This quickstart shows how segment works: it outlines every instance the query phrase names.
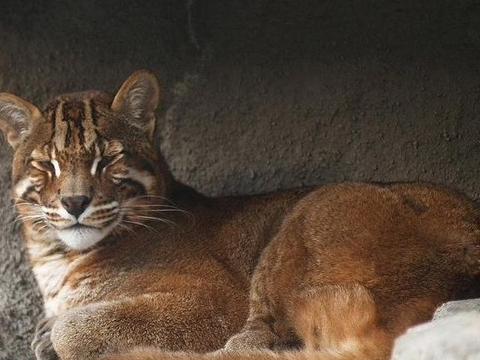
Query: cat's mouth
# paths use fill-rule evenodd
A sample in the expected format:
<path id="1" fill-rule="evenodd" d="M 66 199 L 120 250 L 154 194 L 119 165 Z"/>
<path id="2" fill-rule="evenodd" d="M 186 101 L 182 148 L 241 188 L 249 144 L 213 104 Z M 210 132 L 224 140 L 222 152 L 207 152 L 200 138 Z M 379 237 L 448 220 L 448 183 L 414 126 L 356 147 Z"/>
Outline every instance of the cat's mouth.
<path id="1" fill-rule="evenodd" d="M 77 223 L 75 224 L 74 224 L 67 228 L 65 229 L 79 229 L 90 228 L 95 229 L 95 227 L 87 225 L 81 224 L 82 223 Z"/>
<path id="2" fill-rule="evenodd" d="M 59 239 L 66 245 L 70 248 L 74 250 L 84 250 L 89 248 L 93 246 L 99 242 L 107 236 L 117 224 L 113 224 L 107 227 L 99 228 L 87 225 L 77 223 L 65 228 L 61 229 L 57 229 L 57 235 Z"/>

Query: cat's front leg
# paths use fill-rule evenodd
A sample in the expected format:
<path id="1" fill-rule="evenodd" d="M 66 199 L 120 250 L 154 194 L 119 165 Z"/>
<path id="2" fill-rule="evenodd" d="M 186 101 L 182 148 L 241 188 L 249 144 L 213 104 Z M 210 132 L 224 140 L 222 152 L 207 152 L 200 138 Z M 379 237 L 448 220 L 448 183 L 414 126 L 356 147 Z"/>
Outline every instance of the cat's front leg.
<path id="1" fill-rule="evenodd" d="M 35 332 L 34 338 L 31 344 L 31 348 L 35 355 L 37 360 L 58 360 L 59 358 L 53 347 L 51 339 L 51 332 L 53 325 L 55 321 L 55 317 L 51 317 L 49 318 L 42 318 L 37 325 Z"/>

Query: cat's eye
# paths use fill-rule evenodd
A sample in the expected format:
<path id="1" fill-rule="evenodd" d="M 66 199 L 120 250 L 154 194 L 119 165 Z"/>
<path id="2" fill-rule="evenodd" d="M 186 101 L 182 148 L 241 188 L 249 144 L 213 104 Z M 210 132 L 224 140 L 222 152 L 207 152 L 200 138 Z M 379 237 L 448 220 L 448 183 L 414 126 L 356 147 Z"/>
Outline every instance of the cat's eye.
<path id="1" fill-rule="evenodd" d="M 128 176 L 120 174 L 117 174 L 110 177 L 110 178 L 113 183 L 118 186 L 120 190 L 124 191 L 128 191 L 131 194 L 141 195 L 145 195 L 146 194 L 146 190 L 144 185 L 136 180 Z"/>
<path id="2" fill-rule="evenodd" d="M 110 173 L 109 176 L 112 182 L 115 184 L 119 185 L 124 183 L 128 181 L 129 180 L 127 176 L 128 176 L 128 171 L 126 171 L 123 169 L 116 169 Z"/>
<path id="3" fill-rule="evenodd" d="M 116 176 L 111 176 L 111 180 L 114 184 L 118 185 L 122 184 L 125 180 L 125 178 Z"/>
<path id="4" fill-rule="evenodd" d="M 61 173 L 60 166 L 57 160 L 56 159 L 52 159 L 50 160 L 34 160 L 30 162 L 31 166 L 39 170 L 48 173 L 50 177 L 51 176 L 56 175 L 54 176 L 59 177 Z"/>
<path id="5" fill-rule="evenodd" d="M 91 174 L 94 175 L 98 172 L 102 173 L 105 168 L 110 164 L 111 160 L 112 159 L 108 157 L 105 157 L 101 158 L 96 158 L 93 163 L 92 166 L 91 170 Z"/>
<path id="6" fill-rule="evenodd" d="M 92 165 L 91 174 L 94 175 L 98 172 L 103 173 L 109 167 L 113 165 L 121 159 L 123 158 L 124 154 L 119 154 L 115 156 L 105 156 L 105 155 L 100 159 L 95 159 L 93 164 Z"/>
<path id="7" fill-rule="evenodd" d="M 46 161 L 39 161 L 35 160 L 30 162 L 31 166 L 41 171 L 46 172 L 55 173 L 55 168 L 53 164 L 50 160 Z"/>

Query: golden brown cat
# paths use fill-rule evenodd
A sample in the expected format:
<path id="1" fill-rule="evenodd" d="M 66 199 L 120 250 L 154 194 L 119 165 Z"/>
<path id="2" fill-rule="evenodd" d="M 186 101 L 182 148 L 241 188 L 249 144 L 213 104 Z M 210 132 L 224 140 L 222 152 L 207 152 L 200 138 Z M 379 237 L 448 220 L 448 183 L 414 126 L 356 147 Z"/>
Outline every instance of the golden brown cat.
<path id="1" fill-rule="evenodd" d="M 228 340 L 223 350 L 212 354 L 168 353 L 153 349 L 139 349 L 127 354 L 105 357 L 110 360 L 318 360 L 384 360 L 389 359 L 393 340 L 410 326 L 429 319 L 436 307 L 448 300 L 464 296 L 478 296 L 480 288 L 480 220 L 478 211 L 473 203 L 460 194 L 434 186 L 415 184 L 395 184 L 384 186 L 361 184 L 343 184 L 323 187 L 301 199 L 284 221 L 278 233 L 264 251 L 253 277 L 250 295 L 250 313 L 244 328 Z M 270 350 L 294 343 L 300 344 L 303 350 L 274 352 Z"/>
<path id="2" fill-rule="evenodd" d="M 382 359 L 389 353 L 391 339 L 407 327 L 430 318 L 437 304 L 479 292 L 479 215 L 473 203 L 459 194 L 431 185 L 388 185 L 348 184 L 249 197 L 229 198 L 207 198 L 173 179 L 154 142 L 155 110 L 160 100 L 160 88 L 153 74 L 142 70 L 130 76 L 114 97 L 94 91 L 60 96 L 40 111 L 33 105 L 10 94 L 0 94 L 0 126 L 15 151 L 12 170 L 13 195 L 23 224 L 24 236 L 34 272 L 44 296 L 47 318 L 39 324 L 33 346 L 38 359 L 94 359 L 104 354 L 121 353 L 137 347 L 152 347 L 166 351 L 211 351 L 219 348 L 244 325 L 248 312 L 248 293 L 250 288 L 250 314 L 242 331 L 228 340 L 226 349 L 237 353 L 210 355 L 237 358 L 244 350 L 287 347 L 297 343 L 309 352 L 292 353 L 259 352 L 248 356 L 273 357 L 335 356 L 367 356 Z M 150 351 L 150 355 L 141 351 L 124 358 L 197 357 Z"/>

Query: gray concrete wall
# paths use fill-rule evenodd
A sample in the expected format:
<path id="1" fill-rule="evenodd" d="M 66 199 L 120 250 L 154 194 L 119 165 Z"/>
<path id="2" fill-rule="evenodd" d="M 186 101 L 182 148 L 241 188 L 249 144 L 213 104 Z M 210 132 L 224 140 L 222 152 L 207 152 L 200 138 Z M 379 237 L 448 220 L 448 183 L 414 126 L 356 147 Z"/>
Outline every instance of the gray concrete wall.
<path id="1" fill-rule="evenodd" d="M 167 88 L 167 97 L 159 119 L 161 147 L 176 177 L 209 194 L 243 194 L 336 181 L 353 180 L 393 181 L 398 180 L 422 180 L 451 184 L 475 197 L 480 193 L 480 117 L 480 2 L 467 0 L 445 1 L 264 0 L 126 1 L 25 1 L 21 6 L 14 0 L 3 0 L 0 15 L 0 90 L 13 92 L 40 104 L 57 93 L 91 88 L 114 90 L 134 69 L 146 67 L 155 70 Z M 40 313 L 38 296 L 12 223 L 13 215 L 6 195 L 2 195 L 0 226 L 0 359 L 11 359 L 15 353 L 27 359 L 27 345 L 33 323 Z M 9 150 L 2 139 L 0 153 L 3 170 L 0 175 L 1 195 L 8 189 Z"/>

